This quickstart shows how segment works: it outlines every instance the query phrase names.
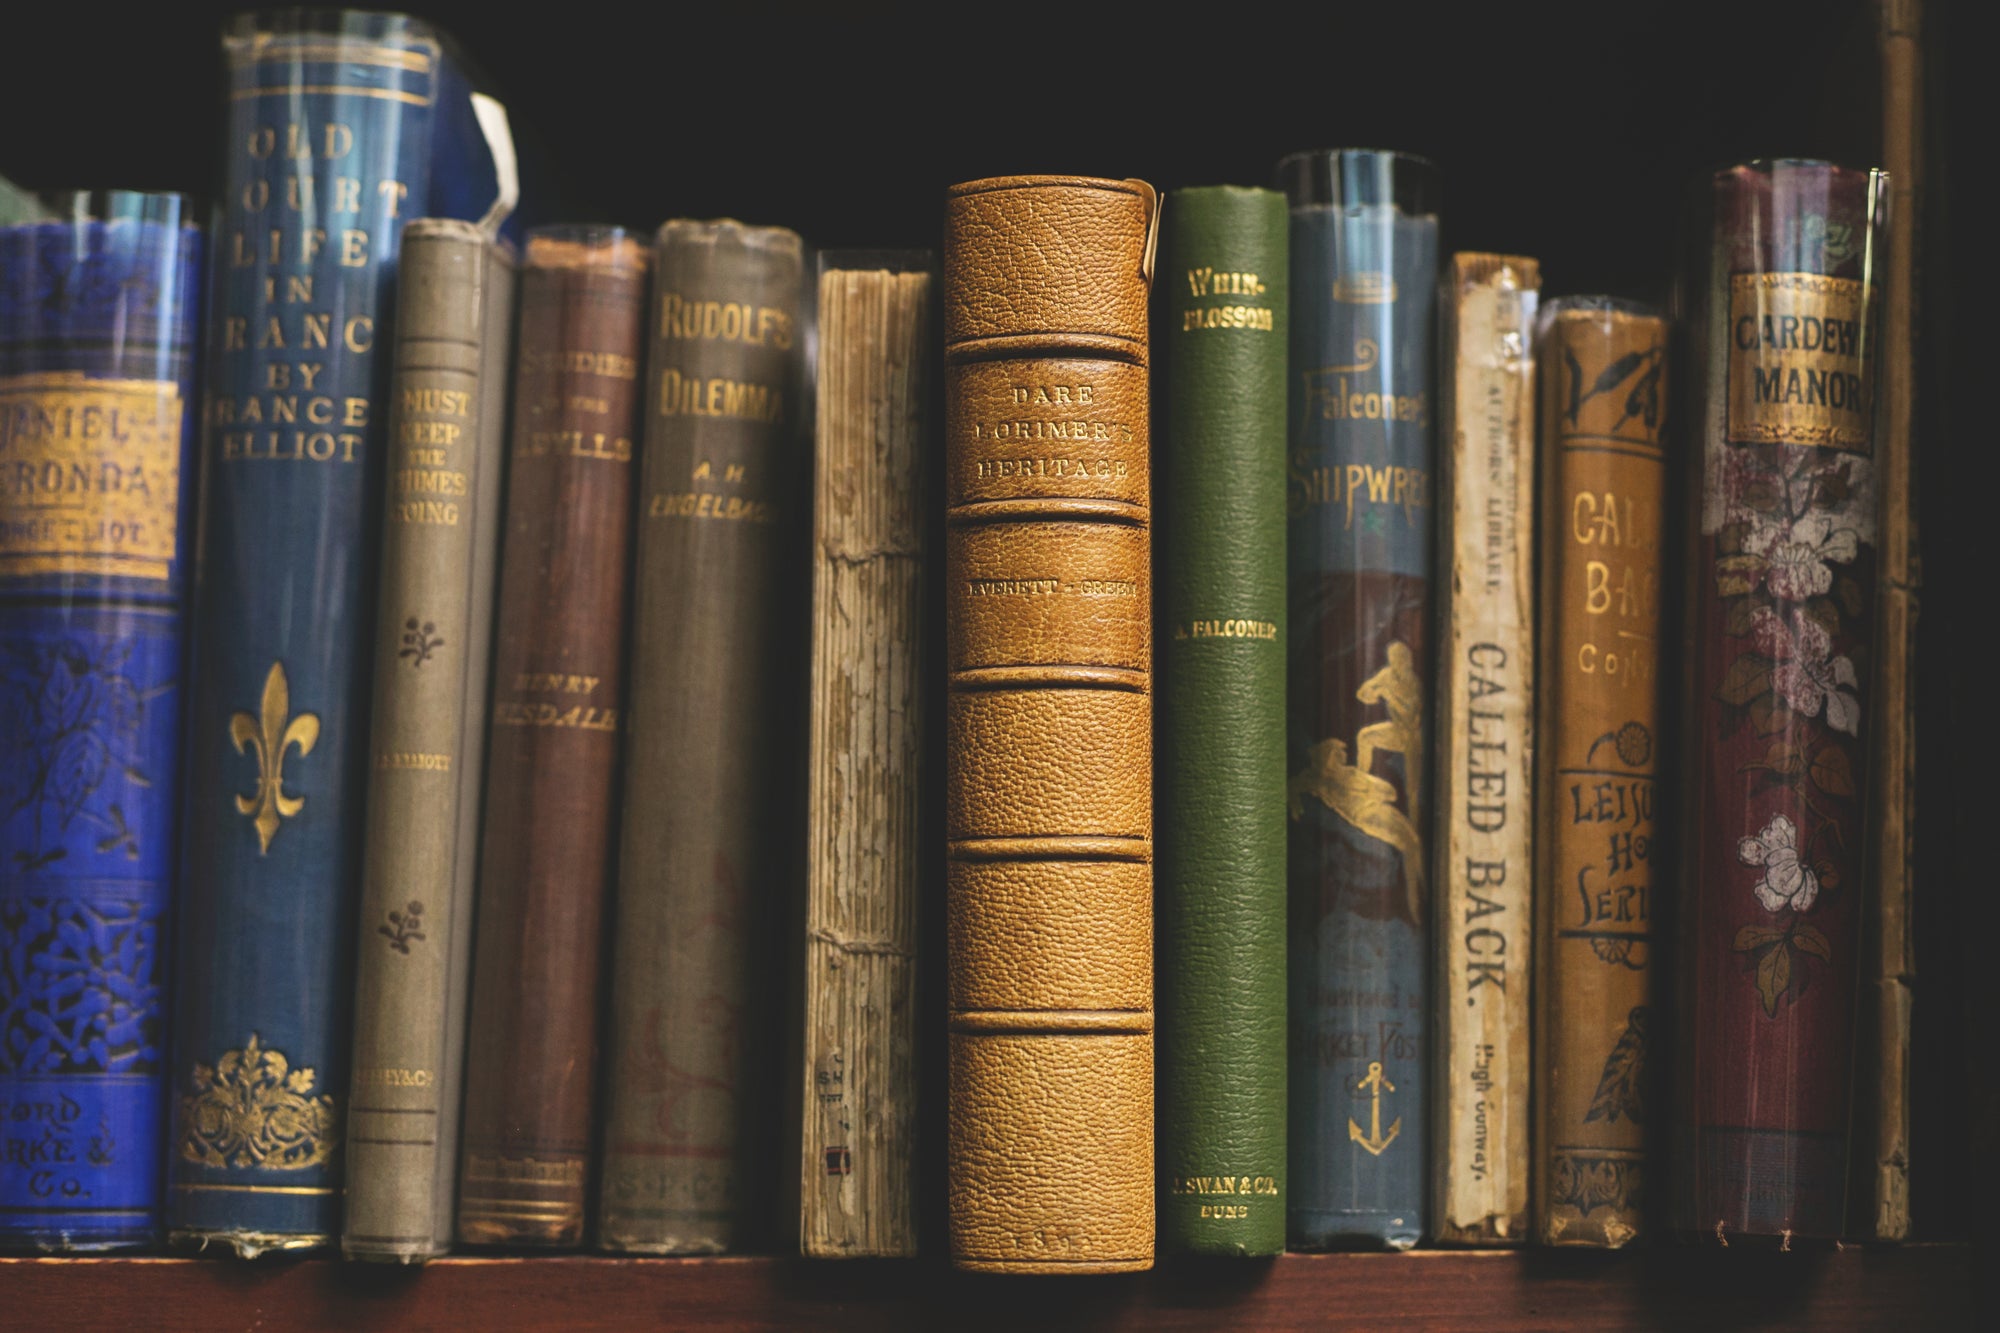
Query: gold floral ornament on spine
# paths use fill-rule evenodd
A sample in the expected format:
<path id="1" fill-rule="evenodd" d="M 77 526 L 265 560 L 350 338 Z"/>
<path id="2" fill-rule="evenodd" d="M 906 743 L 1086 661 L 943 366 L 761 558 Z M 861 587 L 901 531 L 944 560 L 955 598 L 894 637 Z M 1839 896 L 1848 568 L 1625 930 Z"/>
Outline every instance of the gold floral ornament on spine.
<path id="1" fill-rule="evenodd" d="M 316 714 L 306 713 L 290 718 L 288 681 L 281 662 L 272 663 L 262 691 L 260 718 L 242 710 L 231 715 L 229 735 L 238 753 L 254 750 L 259 772 L 256 790 L 248 795 L 238 794 L 235 799 L 238 812 L 251 816 L 260 840 L 260 855 L 265 854 L 283 819 L 295 816 L 303 809 L 305 799 L 284 794 L 282 766 L 286 749 L 295 744 L 302 757 L 310 754 L 319 736 L 320 724 Z"/>
<path id="2" fill-rule="evenodd" d="M 262 1046 L 254 1031 L 243 1049 L 226 1052 L 214 1067 L 194 1065 L 191 1091 L 181 1099 L 181 1158 L 201 1166 L 225 1169 L 299 1170 L 327 1163 L 339 1142 L 337 1108 L 332 1095 L 310 1096 L 317 1076 L 311 1067 L 292 1069 L 285 1054 Z"/>

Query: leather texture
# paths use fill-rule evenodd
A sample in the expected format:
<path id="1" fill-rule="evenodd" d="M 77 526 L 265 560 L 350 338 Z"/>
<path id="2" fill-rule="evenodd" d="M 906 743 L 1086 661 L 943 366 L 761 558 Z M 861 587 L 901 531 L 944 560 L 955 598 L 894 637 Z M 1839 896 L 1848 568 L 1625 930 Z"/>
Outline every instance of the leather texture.
<path id="1" fill-rule="evenodd" d="M 1288 289 L 1288 216 L 1285 197 L 1274 191 L 1225 186 L 1175 191 L 1164 202 L 1161 240 L 1165 429 L 1158 460 L 1159 680 L 1158 758 L 1159 1216 L 1162 1247 L 1190 1255 L 1264 1256 L 1282 1252 L 1285 1236 L 1285 529 L 1285 413 Z"/>
<path id="2" fill-rule="evenodd" d="M 1532 1195 L 1539 1244 L 1619 1248 L 1645 1230 L 1646 1124 L 1658 1122 L 1643 1074 L 1656 1048 L 1659 1013 L 1655 936 L 1649 910 L 1658 894 L 1648 850 L 1656 841 L 1654 781 L 1661 746 L 1658 600 L 1621 604 L 1591 587 L 1659 586 L 1667 469 L 1660 418 L 1629 410 L 1642 395 L 1633 385 L 1651 372 L 1665 402 L 1668 322 L 1654 311 L 1599 297 L 1557 299 L 1542 315 L 1538 354 L 1543 385 L 1542 660 L 1548 665 L 1540 699 L 1541 812 L 1537 913 L 1536 1140 Z M 1620 364 L 1630 368 L 1613 391 L 1584 397 Z M 1594 522 L 1615 496 L 1615 524 Z"/>
<path id="3" fill-rule="evenodd" d="M 1147 1269 L 1153 1259 L 1150 599 L 1147 305 L 1157 198 L 1144 183 L 1042 175 L 970 182 L 948 191 L 944 254 L 946 359 L 947 893 L 950 1112 L 947 1139 L 951 1251 L 957 1266 L 980 1271 L 1078 1273 Z"/>
<path id="4" fill-rule="evenodd" d="M 420 218 L 406 228 L 399 266 L 388 485 L 385 495 L 371 722 L 370 768 L 355 987 L 353 1088 L 346 1125 L 348 1164 L 341 1250 L 350 1259 L 415 1263 L 445 1252 L 451 1246 L 486 728 L 495 563 L 504 473 L 504 390 L 514 298 L 515 261 L 474 223 Z"/>
<path id="5" fill-rule="evenodd" d="M 564 1247 L 582 1244 L 594 1114 L 605 906 L 609 894 L 617 815 L 616 784 L 625 692 L 623 670 L 638 450 L 649 249 L 616 229 L 557 227 L 530 233 L 521 284 L 506 525 L 503 541 L 458 1214 L 459 1239 L 468 1243 Z"/>
<path id="6" fill-rule="evenodd" d="M 1441 579 L 1436 843 L 1438 1004 L 1434 1045 L 1438 1095 L 1432 1119 L 1435 1238 L 1442 1243 L 1474 1245 L 1520 1244 L 1527 1232 L 1531 998 L 1534 648 L 1533 637 L 1535 407 L 1533 341 L 1540 268 L 1531 258 L 1472 252 L 1453 255 L 1440 290 L 1444 377 L 1440 396 Z"/>
<path id="7" fill-rule="evenodd" d="M 794 723 L 805 692 L 800 607 L 808 584 L 794 555 L 794 517 L 809 448 L 799 429 L 806 299 L 805 244 L 795 232 L 728 221 L 671 220 L 660 229 L 656 248 L 650 388 L 636 560 L 624 803 L 616 917 L 611 1054 L 598 1237 L 604 1248 L 633 1253 L 712 1253 L 735 1248 L 776 1219 L 780 1010 L 784 987 L 773 983 L 782 912 L 795 909 L 786 838 L 772 835 L 803 820 Z"/>

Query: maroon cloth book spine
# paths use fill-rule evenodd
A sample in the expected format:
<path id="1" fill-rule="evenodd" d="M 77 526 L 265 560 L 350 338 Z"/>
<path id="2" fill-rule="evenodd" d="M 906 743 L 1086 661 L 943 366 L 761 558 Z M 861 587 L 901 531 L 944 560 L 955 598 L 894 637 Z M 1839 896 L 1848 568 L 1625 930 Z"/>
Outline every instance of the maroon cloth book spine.
<path id="1" fill-rule="evenodd" d="M 507 513 L 501 560 L 458 1211 L 458 1239 L 467 1244 L 572 1247 L 582 1244 L 593 1129 L 603 932 L 616 832 L 616 780 L 623 726 L 627 591 L 633 544 L 649 248 L 618 228 L 581 225 L 540 228 L 528 237 L 520 295 Z"/>
<path id="2" fill-rule="evenodd" d="M 1860 939 L 1870 663 L 1875 630 L 1876 508 L 1874 405 L 1887 185 L 1881 173 L 1801 160 L 1735 166 L 1713 178 L 1711 246 L 1688 328 L 1696 346 L 1698 469 L 1690 484 L 1683 785 L 1681 1005 L 1677 1226 L 1728 1242 L 1740 1236 L 1837 1238 L 1843 1223 Z"/>

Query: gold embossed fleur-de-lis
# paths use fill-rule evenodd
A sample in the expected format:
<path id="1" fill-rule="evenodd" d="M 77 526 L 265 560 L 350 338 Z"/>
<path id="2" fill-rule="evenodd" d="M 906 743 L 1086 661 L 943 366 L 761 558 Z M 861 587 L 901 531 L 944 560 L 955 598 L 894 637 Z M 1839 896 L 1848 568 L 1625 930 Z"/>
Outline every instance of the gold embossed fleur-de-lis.
<path id="1" fill-rule="evenodd" d="M 316 715 L 307 712 L 290 718 L 288 681 L 281 662 L 273 662 L 264 683 L 259 717 L 242 710 L 231 715 L 229 735 L 238 753 L 254 750 L 258 766 L 257 788 L 252 794 L 234 797 L 239 812 L 251 816 L 260 840 L 260 854 L 265 854 L 283 819 L 295 816 L 303 809 L 304 798 L 284 794 L 282 768 L 285 750 L 295 744 L 302 758 L 311 752 L 319 737 L 320 723 Z"/>

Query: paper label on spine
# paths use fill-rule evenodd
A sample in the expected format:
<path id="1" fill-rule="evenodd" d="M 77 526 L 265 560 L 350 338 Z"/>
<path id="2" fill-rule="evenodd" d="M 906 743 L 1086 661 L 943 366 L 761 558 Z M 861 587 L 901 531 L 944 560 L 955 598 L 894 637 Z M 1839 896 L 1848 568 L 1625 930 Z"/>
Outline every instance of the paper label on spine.
<path id="1" fill-rule="evenodd" d="M 182 404 L 176 381 L 91 379 L 79 372 L 47 372 L 0 379 L 0 576 L 47 574 L 98 574 L 164 580 L 170 577 L 176 544 Z"/>
<path id="2" fill-rule="evenodd" d="M 1730 277 L 1729 368 L 1727 438 L 1733 444 L 1773 443 L 1814 446 L 1864 454 L 1870 452 L 1873 392 L 1869 316 L 1872 305 L 1861 281 L 1812 273 L 1740 273 Z"/>

